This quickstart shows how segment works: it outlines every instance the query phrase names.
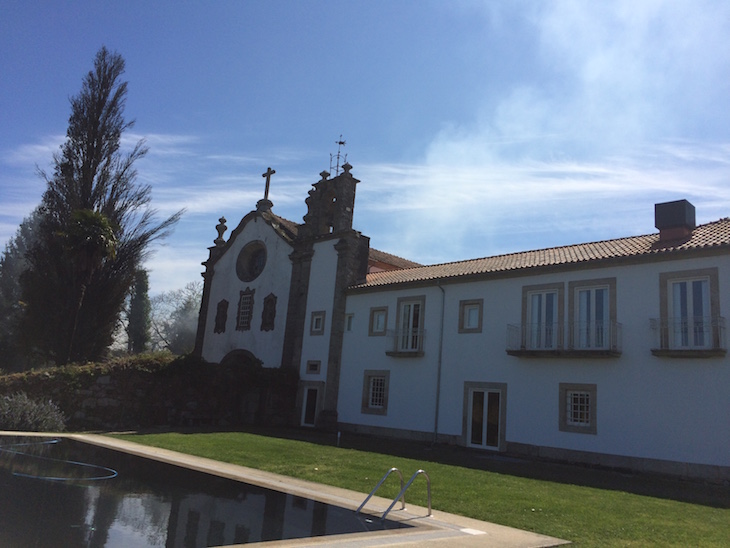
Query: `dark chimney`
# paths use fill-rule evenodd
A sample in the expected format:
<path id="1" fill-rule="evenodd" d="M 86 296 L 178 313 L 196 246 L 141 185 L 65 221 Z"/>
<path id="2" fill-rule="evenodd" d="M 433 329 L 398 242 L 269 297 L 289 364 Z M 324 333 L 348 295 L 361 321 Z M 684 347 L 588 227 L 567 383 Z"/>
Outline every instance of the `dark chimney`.
<path id="1" fill-rule="evenodd" d="M 655 204 L 655 226 L 660 232 L 660 241 L 668 241 L 684 239 L 690 237 L 696 225 L 695 218 L 695 208 L 691 203 L 686 200 L 679 200 L 677 201 Z"/>

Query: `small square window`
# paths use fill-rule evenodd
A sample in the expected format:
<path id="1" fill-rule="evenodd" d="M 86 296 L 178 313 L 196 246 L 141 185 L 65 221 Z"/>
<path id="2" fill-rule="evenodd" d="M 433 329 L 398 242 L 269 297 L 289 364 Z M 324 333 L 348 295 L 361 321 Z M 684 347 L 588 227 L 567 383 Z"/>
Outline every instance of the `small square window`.
<path id="1" fill-rule="evenodd" d="M 316 311 L 311 313 L 310 335 L 324 335 L 325 315 L 325 311 Z"/>
<path id="2" fill-rule="evenodd" d="M 560 399 L 560 411 L 559 426 L 561 431 L 592 434 L 597 434 L 596 412 L 597 408 L 597 390 L 595 384 L 578 384 L 560 383 L 559 395 Z"/>
<path id="3" fill-rule="evenodd" d="M 476 300 L 468 300 L 460 301 L 459 306 L 459 333 L 478 333 L 482 331 L 482 317 L 483 299 L 478 299 Z"/>
<path id="4" fill-rule="evenodd" d="M 306 366 L 306 373 L 309 374 L 317 374 L 320 372 L 321 366 L 321 361 L 317 360 L 308 360 Z"/>
<path id="5" fill-rule="evenodd" d="M 389 371 L 385 370 L 366 370 L 364 373 L 362 397 L 362 405 L 361 412 L 368 414 L 387 415 L 389 384 Z"/>
<path id="6" fill-rule="evenodd" d="M 382 336 L 386 334 L 387 322 L 387 307 L 370 308 L 369 336 Z"/>

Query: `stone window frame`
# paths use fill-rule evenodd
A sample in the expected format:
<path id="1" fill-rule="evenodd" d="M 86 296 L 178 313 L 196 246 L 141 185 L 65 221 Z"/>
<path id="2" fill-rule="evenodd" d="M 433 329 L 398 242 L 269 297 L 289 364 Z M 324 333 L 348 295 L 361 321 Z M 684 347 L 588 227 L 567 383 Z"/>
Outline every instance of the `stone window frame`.
<path id="1" fill-rule="evenodd" d="M 385 336 L 387 331 L 388 315 L 388 309 L 387 305 L 382 307 L 370 307 L 369 318 L 368 336 Z M 375 330 L 376 324 L 375 319 L 377 315 L 381 314 L 383 315 L 383 324 L 382 329 Z"/>
<path id="2" fill-rule="evenodd" d="M 245 290 L 241 290 L 239 300 L 236 318 L 236 331 L 247 331 L 251 329 L 254 306 L 254 299 L 255 289 L 250 289 L 248 286 Z"/>
<path id="3" fill-rule="evenodd" d="M 306 363 L 305 374 L 319 374 L 321 370 L 321 360 L 308 360 Z"/>
<path id="4" fill-rule="evenodd" d="M 506 438 L 507 412 L 507 383 L 495 382 L 471 381 L 464 381 L 462 420 L 462 425 L 461 444 L 466 447 L 476 447 L 468 443 L 469 435 L 468 430 L 470 409 L 469 408 L 469 394 L 471 390 L 479 390 L 487 392 L 492 391 L 500 391 L 500 397 L 499 441 L 496 451 L 504 451 L 507 446 Z"/>
<path id="5" fill-rule="evenodd" d="M 310 428 L 315 426 L 318 418 L 324 406 L 324 401 L 325 381 L 305 380 L 299 382 L 299 389 L 297 393 L 296 407 L 299 412 L 299 423 L 301 426 Z M 315 419 L 314 424 L 308 424 L 304 422 L 306 411 L 305 407 L 307 398 L 308 389 L 316 389 L 318 393 L 315 411 Z"/>
<path id="6" fill-rule="evenodd" d="M 589 383 L 559 383 L 559 430 L 565 432 L 597 435 L 597 385 Z M 588 396 L 588 410 L 589 420 L 588 424 L 583 425 L 572 423 L 569 419 L 569 412 L 572 416 L 573 409 L 569 408 L 568 399 L 569 395 L 575 393 L 582 393 Z"/>
<path id="7" fill-rule="evenodd" d="M 220 334 L 225 333 L 226 329 L 228 309 L 229 307 L 229 302 L 225 299 L 223 299 L 217 303 L 216 310 L 216 314 L 214 324 L 214 334 Z"/>
<path id="8" fill-rule="evenodd" d="M 459 316 L 458 333 L 481 333 L 483 324 L 483 299 L 471 299 L 467 300 L 460 300 L 459 305 Z M 477 327 L 468 327 L 466 324 L 466 314 L 467 310 L 472 308 L 477 307 L 478 312 Z"/>
<path id="9" fill-rule="evenodd" d="M 609 310 L 608 314 L 609 330 L 617 325 L 617 282 L 615 277 L 602 278 L 572 281 L 568 283 L 568 326 L 569 348 L 577 350 L 581 350 L 578 343 L 577 331 L 575 327 L 577 321 L 578 313 L 577 309 L 578 303 L 577 295 L 578 291 L 592 288 L 607 287 L 609 292 L 608 299 Z M 603 346 L 606 348 L 611 348 L 610 336 L 609 341 Z M 594 347 L 589 347 L 588 350 L 594 350 Z"/>
<path id="10" fill-rule="evenodd" d="M 676 282 L 703 279 L 708 279 L 710 315 L 712 319 L 720 317 L 719 271 L 717 267 L 708 267 L 708 268 L 666 272 L 659 273 L 660 320 L 664 326 L 670 319 L 669 314 L 670 304 L 669 285 Z M 671 336 L 667 328 L 662 327 L 661 340 L 661 350 L 670 351 L 675 351 L 681 348 L 673 345 Z M 720 348 L 721 344 L 719 337 L 713 330 L 713 339 L 707 350 Z"/>
<path id="11" fill-rule="evenodd" d="M 265 243 L 260 240 L 254 240 L 246 244 L 241 250 L 237 258 L 235 267 L 238 278 L 244 282 L 251 282 L 260 276 L 265 268 L 267 260 L 267 249 Z"/>
<path id="12" fill-rule="evenodd" d="M 389 394 L 389 384 L 390 370 L 365 370 L 363 374 L 362 400 L 361 409 L 361 413 L 365 414 L 382 415 L 387 415 Z M 381 406 L 371 406 L 372 396 L 372 387 L 373 379 L 383 379 L 383 401 Z"/>
<path id="13" fill-rule="evenodd" d="M 395 349 L 393 353 L 399 355 L 404 355 L 421 356 L 424 352 L 425 324 L 425 313 L 426 295 L 417 295 L 398 298 L 397 303 L 396 331 L 395 332 Z M 419 304 L 419 319 L 418 334 L 415 335 L 416 341 L 415 346 L 412 341 L 404 346 L 402 343 L 402 337 L 404 330 L 408 328 L 412 331 L 412 325 L 407 327 L 402 325 L 403 311 L 403 307 L 409 304 Z"/>
<path id="14" fill-rule="evenodd" d="M 317 311 L 311 311 L 310 330 L 310 335 L 317 336 L 324 335 L 325 327 L 326 311 L 322 310 Z M 316 325 L 319 321 L 319 326 Z"/>
<path id="15" fill-rule="evenodd" d="M 565 282 L 555 282 L 551 283 L 527 285 L 522 287 L 522 306 L 521 313 L 523 332 L 521 336 L 522 346 L 528 349 L 531 347 L 530 343 L 531 339 L 529 329 L 531 313 L 531 296 L 534 294 L 557 293 L 557 332 L 554 333 L 555 339 L 554 349 L 558 350 L 563 348 L 565 343 L 563 336 L 563 328 L 565 321 Z"/>

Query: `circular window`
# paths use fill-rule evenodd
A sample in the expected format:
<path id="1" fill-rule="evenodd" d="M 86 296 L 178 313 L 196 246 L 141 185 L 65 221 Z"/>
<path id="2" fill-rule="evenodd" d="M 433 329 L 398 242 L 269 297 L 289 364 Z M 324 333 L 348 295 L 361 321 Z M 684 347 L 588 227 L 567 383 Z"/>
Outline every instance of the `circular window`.
<path id="1" fill-rule="evenodd" d="M 241 251 L 238 256 L 236 264 L 236 272 L 239 279 L 245 282 L 249 282 L 257 278 L 264 269 L 267 257 L 266 248 L 263 242 L 255 241 L 247 244 Z"/>

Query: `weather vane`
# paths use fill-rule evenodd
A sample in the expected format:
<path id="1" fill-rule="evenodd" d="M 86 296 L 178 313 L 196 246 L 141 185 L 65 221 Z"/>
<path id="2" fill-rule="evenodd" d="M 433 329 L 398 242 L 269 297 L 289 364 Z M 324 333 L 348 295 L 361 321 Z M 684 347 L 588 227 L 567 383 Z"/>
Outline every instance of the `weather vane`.
<path id="1" fill-rule="evenodd" d="M 342 139 L 344 138 L 340 134 L 339 140 L 335 142 L 338 146 L 338 150 L 336 155 L 330 154 L 330 173 L 333 169 L 333 163 L 335 163 L 335 169 L 334 173 L 336 177 L 340 172 L 340 166 L 345 164 L 347 161 L 347 154 L 342 154 L 341 151 L 342 147 L 346 145 L 346 141 Z"/>

